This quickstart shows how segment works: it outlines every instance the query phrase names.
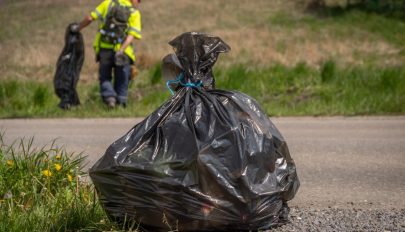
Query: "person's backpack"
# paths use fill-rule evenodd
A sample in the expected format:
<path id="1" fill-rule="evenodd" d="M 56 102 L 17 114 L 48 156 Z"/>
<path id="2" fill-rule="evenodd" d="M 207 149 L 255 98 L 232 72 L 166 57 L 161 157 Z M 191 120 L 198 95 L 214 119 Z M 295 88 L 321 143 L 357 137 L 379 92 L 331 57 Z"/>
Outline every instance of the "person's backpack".
<path id="1" fill-rule="evenodd" d="M 101 36 L 102 41 L 108 43 L 113 44 L 122 43 L 126 36 L 126 32 L 128 25 L 128 20 L 132 12 L 134 11 L 133 7 L 125 6 L 120 4 L 118 0 L 112 0 L 111 4 L 109 8 L 109 12 L 107 14 L 105 24 L 100 31 L 102 38 Z"/>

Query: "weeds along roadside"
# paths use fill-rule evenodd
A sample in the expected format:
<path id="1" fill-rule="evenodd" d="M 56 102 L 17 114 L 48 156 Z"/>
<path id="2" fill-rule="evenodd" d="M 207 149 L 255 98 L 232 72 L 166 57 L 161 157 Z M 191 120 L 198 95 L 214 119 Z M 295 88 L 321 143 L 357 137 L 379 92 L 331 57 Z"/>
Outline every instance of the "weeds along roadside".
<path id="1" fill-rule="evenodd" d="M 83 181 L 85 174 L 82 169 L 84 157 L 68 153 L 62 149 L 57 148 L 53 143 L 48 147 L 33 148 L 33 139 L 17 141 L 11 145 L 4 145 L 3 140 L 4 134 L 0 134 L 0 231 L 53 231 L 104 230 L 117 229 L 115 225 L 108 220 L 98 201 L 92 184 Z"/>
<path id="2" fill-rule="evenodd" d="M 243 64 L 239 64 L 228 66 L 217 66 L 214 70 L 217 88 L 228 90 L 237 90 L 252 96 L 257 100 L 268 114 L 272 116 L 328 115 L 392 115 L 405 113 L 405 67 L 397 66 L 382 67 L 368 66 L 343 66 L 332 60 L 326 60 L 318 69 L 304 63 L 299 63 L 292 67 L 276 64 L 265 67 L 256 67 Z M 78 83 L 78 91 L 82 104 L 68 111 L 60 110 L 57 106 L 59 100 L 54 93 L 52 82 L 22 81 L 16 79 L 0 80 L 0 118 L 43 117 L 145 117 L 171 97 L 161 76 L 160 64 L 157 64 L 150 69 L 142 70 L 130 86 L 128 107 L 108 110 L 101 101 L 97 80 L 91 83 Z"/>

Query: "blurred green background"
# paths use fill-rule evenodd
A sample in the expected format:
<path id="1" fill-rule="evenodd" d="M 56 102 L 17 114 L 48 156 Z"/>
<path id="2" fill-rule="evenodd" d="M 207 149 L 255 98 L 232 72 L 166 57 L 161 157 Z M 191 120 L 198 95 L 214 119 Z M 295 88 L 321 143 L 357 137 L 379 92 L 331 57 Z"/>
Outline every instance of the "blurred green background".
<path id="1" fill-rule="evenodd" d="M 65 28 L 70 22 L 79 21 L 101 1 L 79 0 L 0 0 L 0 118 L 31 117 L 123 117 L 146 116 L 168 99 L 170 94 L 161 78 L 160 59 L 173 50 L 166 42 L 186 31 L 197 31 L 219 36 L 232 47 L 232 52 L 221 55 L 214 70 L 218 88 L 243 92 L 254 97 L 270 116 L 309 115 L 396 115 L 405 113 L 405 1 L 401 0 L 228 0 L 179 0 L 175 1 L 159 0 L 144 0 L 140 6 L 143 25 L 143 40 L 135 42 L 139 75 L 131 82 L 128 108 L 109 110 L 102 104 L 98 91 L 97 69 L 92 44 L 97 28 L 97 22 L 85 29 L 86 57 L 78 88 L 82 105 L 65 112 L 57 107 L 59 100 L 54 93 L 52 82 L 57 59 L 63 47 Z"/>

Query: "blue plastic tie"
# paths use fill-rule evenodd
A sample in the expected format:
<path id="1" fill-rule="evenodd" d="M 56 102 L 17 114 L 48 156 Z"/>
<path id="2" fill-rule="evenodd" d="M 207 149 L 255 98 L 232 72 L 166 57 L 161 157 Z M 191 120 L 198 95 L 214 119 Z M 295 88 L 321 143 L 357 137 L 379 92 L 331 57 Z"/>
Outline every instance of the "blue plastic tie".
<path id="1" fill-rule="evenodd" d="M 180 82 L 181 85 L 187 87 L 196 88 L 200 88 L 202 86 L 202 82 L 200 81 L 196 82 L 198 83 L 192 83 L 189 79 L 189 82 L 184 84 L 185 83 Z"/>
<path id="2" fill-rule="evenodd" d="M 173 94 L 174 96 L 174 93 L 172 89 L 170 88 L 170 84 L 175 83 L 181 83 L 181 79 L 182 79 L 184 74 L 182 73 L 180 73 L 178 77 L 177 76 L 176 80 L 168 80 L 166 83 L 166 85 L 169 90 L 172 96 Z"/>
<path id="3" fill-rule="evenodd" d="M 196 83 L 194 83 L 189 80 L 188 83 L 183 83 L 182 80 L 184 76 L 184 74 L 182 71 L 176 79 L 177 80 L 170 80 L 166 82 L 166 85 L 172 95 L 174 95 L 174 93 L 172 89 L 170 88 L 170 84 L 174 83 L 178 83 L 185 87 L 196 88 L 201 88 L 202 84 L 201 80 Z"/>

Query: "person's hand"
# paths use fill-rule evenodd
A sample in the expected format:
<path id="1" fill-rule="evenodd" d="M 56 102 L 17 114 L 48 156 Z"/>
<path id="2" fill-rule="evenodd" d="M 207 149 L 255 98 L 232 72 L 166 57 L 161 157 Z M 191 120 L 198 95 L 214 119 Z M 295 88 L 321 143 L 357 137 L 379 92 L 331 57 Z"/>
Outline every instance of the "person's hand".
<path id="1" fill-rule="evenodd" d="M 79 31 L 79 25 L 77 24 L 72 24 L 70 27 L 70 32 L 74 33 L 78 33 Z"/>
<path id="2" fill-rule="evenodd" d="M 124 53 L 123 51 L 117 51 L 115 55 L 115 64 L 118 66 L 123 66 L 129 63 L 129 61 L 127 57 Z"/>

